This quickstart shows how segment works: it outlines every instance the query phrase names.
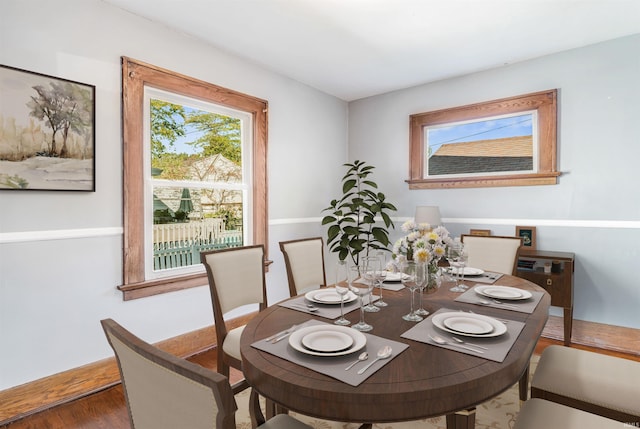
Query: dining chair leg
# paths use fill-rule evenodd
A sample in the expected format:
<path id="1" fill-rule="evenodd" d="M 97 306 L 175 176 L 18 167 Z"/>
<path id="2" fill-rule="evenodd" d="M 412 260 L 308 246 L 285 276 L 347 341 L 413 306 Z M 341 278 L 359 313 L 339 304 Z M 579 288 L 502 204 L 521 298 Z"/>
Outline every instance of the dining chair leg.
<path id="1" fill-rule="evenodd" d="M 459 411 L 454 414 L 450 414 L 446 416 L 446 429 L 475 429 L 475 422 L 476 408 L 470 408 L 470 409 Z"/>
<path id="2" fill-rule="evenodd" d="M 370 423 L 366 423 L 368 424 L 363 424 L 358 428 L 361 429 L 372 429 L 372 424 Z"/>
<path id="3" fill-rule="evenodd" d="M 251 423 L 251 427 L 254 429 L 265 422 L 265 418 L 261 410 L 259 400 L 259 394 L 255 389 L 251 388 L 250 396 L 249 401 L 249 411 Z"/>

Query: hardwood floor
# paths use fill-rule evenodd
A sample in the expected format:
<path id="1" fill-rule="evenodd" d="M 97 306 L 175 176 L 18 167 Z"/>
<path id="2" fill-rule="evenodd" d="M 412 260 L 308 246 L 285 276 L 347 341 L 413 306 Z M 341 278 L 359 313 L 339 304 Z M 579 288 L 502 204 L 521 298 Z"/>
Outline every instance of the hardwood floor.
<path id="1" fill-rule="evenodd" d="M 24 418 L 0 427 L 1 429 L 126 429 L 130 427 L 122 389 L 120 384 L 85 397 Z M 640 353 L 627 353 L 615 350 L 607 350 L 589 345 L 574 344 L 572 347 L 595 351 L 640 362 Z M 216 366 L 216 354 L 214 348 L 188 359 L 191 361 L 215 370 Z M 540 354 L 548 346 L 554 344 L 563 345 L 562 340 L 543 337 L 537 344 L 536 353 Z M 238 372 L 232 370 L 231 381 L 233 383 L 239 380 L 241 376 Z"/>

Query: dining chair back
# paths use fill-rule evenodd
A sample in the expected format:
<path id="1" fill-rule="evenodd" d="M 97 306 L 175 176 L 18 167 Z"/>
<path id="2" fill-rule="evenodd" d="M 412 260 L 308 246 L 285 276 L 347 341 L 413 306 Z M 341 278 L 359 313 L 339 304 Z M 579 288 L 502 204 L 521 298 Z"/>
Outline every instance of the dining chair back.
<path id="1" fill-rule="evenodd" d="M 461 238 L 468 256 L 467 266 L 510 275 L 515 274 L 517 267 L 517 259 L 522 246 L 523 241 L 521 237 L 509 236 L 486 236 L 462 235 Z"/>
<path id="2" fill-rule="evenodd" d="M 131 425 L 132 429 L 154 429 L 187 427 L 191 429 L 210 428 L 235 428 L 235 413 L 237 406 L 228 379 L 222 375 L 163 351 L 137 337 L 111 319 L 104 319 L 101 323 L 109 343 L 114 350 L 120 373 Z"/>
<path id="3" fill-rule="evenodd" d="M 279 242 L 284 258 L 288 281 L 290 296 L 296 296 L 307 291 L 326 286 L 326 278 L 324 260 L 324 244 L 321 237 L 308 238 Z"/>
<path id="4" fill-rule="evenodd" d="M 228 330 L 224 316 L 229 312 L 240 307 L 253 304 L 258 306 L 258 311 L 264 310 L 267 305 L 265 276 L 264 271 L 264 245 L 256 245 L 201 252 L 201 261 L 206 269 L 212 303 L 217 343 L 217 370 L 225 376 L 229 377 L 229 366 L 241 371 L 240 338 L 245 325 Z"/>
<path id="5" fill-rule="evenodd" d="M 171 429 L 178 428 L 201 429 L 236 429 L 235 415 L 237 404 L 227 377 L 201 366 L 165 352 L 139 338 L 111 319 L 104 319 L 101 323 L 108 341 L 114 351 L 120 374 L 132 429 Z M 278 415 L 267 421 L 259 409 L 255 417 L 255 425 L 262 429 L 310 429 L 310 427 L 286 414 Z M 256 395 L 252 391 L 252 398 L 257 399 Z"/>

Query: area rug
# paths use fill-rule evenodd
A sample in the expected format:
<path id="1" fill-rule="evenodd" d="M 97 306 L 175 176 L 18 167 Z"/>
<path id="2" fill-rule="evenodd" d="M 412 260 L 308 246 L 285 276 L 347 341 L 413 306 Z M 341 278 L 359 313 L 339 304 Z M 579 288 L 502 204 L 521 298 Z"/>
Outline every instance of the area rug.
<path id="1" fill-rule="evenodd" d="M 520 403 L 517 384 L 500 395 L 478 406 L 476 410 L 476 420 L 475 429 L 512 429 L 520 408 Z M 374 424 L 373 429 L 446 429 L 446 420 L 444 416 L 407 422 Z M 345 423 L 328 421 L 306 416 L 292 412 L 291 415 L 316 429 L 356 429 L 361 425 L 354 423 Z M 238 407 L 236 418 L 237 427 L 241 429 L 250 429 L 251 427 L 248 411 L 249 388 L 236 396 Z M 531 359 L 530 376 L 534 373 L 539 356 L 535 355 Z"/>

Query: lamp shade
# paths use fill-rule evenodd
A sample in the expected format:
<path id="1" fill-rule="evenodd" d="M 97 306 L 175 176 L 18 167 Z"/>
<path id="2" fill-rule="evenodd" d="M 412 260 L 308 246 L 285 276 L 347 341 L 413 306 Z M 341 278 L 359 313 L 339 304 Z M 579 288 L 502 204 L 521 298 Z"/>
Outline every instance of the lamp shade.
<path id="1" fill-rule="evenodd" d="M 440 214 L 439 207 L 435 206 L 417 206 L 416 209 L 415 217 L 414 221 L 418 224 L 423 223 L 427 223 L 433 226 L 440 226 L 442 222 Z"/>

